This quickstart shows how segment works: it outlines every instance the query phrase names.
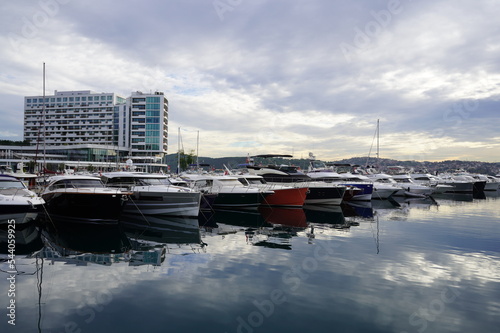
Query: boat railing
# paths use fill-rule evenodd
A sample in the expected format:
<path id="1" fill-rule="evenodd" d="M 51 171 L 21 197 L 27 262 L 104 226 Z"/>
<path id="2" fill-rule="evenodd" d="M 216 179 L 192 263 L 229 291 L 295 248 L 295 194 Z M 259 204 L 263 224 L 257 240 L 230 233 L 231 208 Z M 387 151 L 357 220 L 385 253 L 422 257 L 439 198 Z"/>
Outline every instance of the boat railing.
<path id="1" fill-rule="evenodd" d="M 67 186 L 62 186 L 65 184 L 61 184 L 59 187 L 54 185 L 49 187 L 49 190 L 53 191 L 64 192 L 73 192 L 91 193 L 95 194 L 105 192 L 113 192 L 118 195 L 119 194 L 129 194 L 130 190 L 125 188 L 111 187 L 106 186 L 100 187 L 81 187 L 73 185 Z"/>

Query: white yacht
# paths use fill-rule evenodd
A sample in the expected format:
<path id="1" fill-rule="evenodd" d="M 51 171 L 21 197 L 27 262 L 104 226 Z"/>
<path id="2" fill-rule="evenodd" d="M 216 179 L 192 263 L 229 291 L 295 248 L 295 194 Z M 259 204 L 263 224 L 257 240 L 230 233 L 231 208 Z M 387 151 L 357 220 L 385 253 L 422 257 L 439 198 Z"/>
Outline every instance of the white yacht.
<path id="1" fill-rule="evenodd" d="M 426 170 L 421 170 L 410 173 L 410 176 L 414 182 L 420 185 L 428 186 L 433 188 L 435 194 L 439 194 L 446 193 L 454 191 L 455 187 L 449 184 L 442 183 L 439 178 L 431 174 Z"/>
<path id="2" fill-rule="evenodd" d="M 388 166 L 387 169 L 390 176 L 402 187 L 404 191 L 404 195 L 408 197 L 423 197 L 431 195 L 435 191 L 432 187 L 415 183 L 412 179 L 405 167 L 399 166 Z"/>
<path id="3" fill-rule="evenodd" d="M 266 197 L 274 193 L 273 191 L 269 190 L 246 186 L 241 183 L 236 176 L 220 176 L 204 174 L 194 174 L 186 173 L 181 175 L 182 179 L 188 182 L 188 183 L 192 189 L 206 193 L 213 193 L 217 194 L 213 203 L 213 207 L 257 207 L 264 201 Z"/>
<path id="4" fill-rule="evenodd" d="M 199 213 L 200 207 L 201 193 L 186 187 L 171 184 L 167 176 L 162 174 L 156 174 L 137 172 L 114 172 L 102 174 L 102 178 L 107 186 L 115 188 L 125 189 L 132 192 L 130 199 L 123 208 L 124 213 L 131 214 L 157 215 L 166 216 L 191 217 L 197 217 Z"/>
<path id="5" fill-rule="evenodd" d="M 38 213 L 43 210 L 44 200 L 33 192 L 28 189 L 22 181 L 13 176 L 7 175 L 0 175 L 0 224 L 7 224 L 9 220 L 14 219 L 18 225 L 23 222 L 34 218 Z M 30 216 L 33 218 L 26 218 Z"/>

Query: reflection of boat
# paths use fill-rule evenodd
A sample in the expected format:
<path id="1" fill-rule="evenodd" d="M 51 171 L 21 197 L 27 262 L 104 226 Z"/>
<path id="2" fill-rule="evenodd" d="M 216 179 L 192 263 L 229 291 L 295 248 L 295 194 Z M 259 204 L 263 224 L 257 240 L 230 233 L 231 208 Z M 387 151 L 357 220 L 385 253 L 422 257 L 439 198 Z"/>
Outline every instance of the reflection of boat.
<path id="1" fill-rule="evenodd" d="M 30 219 L 22 224 L 18 225 L 17 224 L 13 232 L 3 226 L 0 230 L 0 254 L 11 254 L 8 249 L 15 249 L 15 255 L 19 255 L 30 254 L 41 249 L 43 247 L 43 243 L 40 237 L 40 231 L 36 225 L 36 221 L 31 219 Z M 11 246 L 13 240 L 16 247 Z M 16 237 L 12 239 L 12 235 Z M 10 239 L 11 243 L 8 243 Z"/>
<path id="2" fill-rule="evenodd" d="M 118 189 L 106 188 L 98 177 L 86 176 L 69 175 L 67 176 L 55 176 L 50 178 L 49 183 L 40 196 L 46 201 L 46 206 L 48 213 L 52 216 L 62 218 L 67 222 L 98 223 L 117 223 L 121 213 L 123 203 L 128 199 L 128 192 L 124 192 Z"/>
<path id="3" fill-rule="evenodd" d="M 469 193 L 446 193 L 438 194 L 434 195 L 434 197 L 438 202 L 441 200 L 459 201 L 472 202 L 474 198 L 472 192 L 472 191 Z"/>
<path id="4" fill-rule="evenodd" d="M 342 210 L 341 206 L 330 206 L 328 207 L 312 205 L 304 205 L 304 211 L 308 222 L 320 224 L 343 225 L 346 223 Z"/>
<path id="5" fill-rule="evenodd" d="M 44 200 L 28 189 L 22 181 L 12 176 L 6 175 L 0 175 L 0 214 L 7 214 L 24 213 L 37 212 L 41 211 L 44 203 Z M 6 223 L 5 219 L 0 220 L 0 224 Z M 21 224 L 21 221 L 17 222 Z"/>
<path id="6" fill-rule="evenodd" d="M 175 222 L 170 225 L 169 224 L 155 225 L 148 226 L 141 224 L 127 223 L 123 224 L 123 229 L 128 238 L 132 243 L 134 249 L 136 250 L 141 247 L 155 246 L 159 244 L 200 244 L 201 242 L 200 232 L 199 228 L 195 228 L 188 230 L 179 230 L 176 226 Z"/>
<path id="7" fill-rule="evenodd" d="M 153 215 L 149 215 L 127 214 L 123 213 L 120 219 L 120 224 L 130 224 L 147 226 L 156 226 L 165 228 L 169 228 L 179 230 L 191 230 L 195 229 L 197 230 L 199 226 L 197 217 L 196 219 L 188 217 L 170 217 Z"/>
<path id="8" fill-rule="evenodd" d="M 133 192 L 123 209 L 124 213 L 134 214 L 174 216 L 197 217 L 200 209 L 201 193 L 186 187 L 173 185 L 169 181 L 166 175 L 134 172 L 116 172 L 112 173 L 107 173 L 103 175 L 106 185 L 115 188 L 124 188 L 129 191 Z"/>
<path id="9" fill-rule="evenodd" d="M 289 208 L 267 207 L 263 206 L 259 207 L 259 211 L 265 219 L 267 223 L 292 227 L 297 228 L 307 228 L 307 219 L 303 209 L 301 208 Z"/>
<path id="10" fill-rule="evenodd" d="M 257 246 L 269 248 L 281 249 L 290 250 L 292 245 L 290 243 L 289 238 L 277 235 L 268 235 L 267 239 L 263 240 L 259 240 L 252 243 L 252 245 Z"/>
<path id="11" fill-rule="evenodd" d="M 406 205 L 411 208 L 429 208 L 429 207 L 437 205 L 437 203 L 433 197 L 417 198 L 408 198 L 396 197 L 395 200 L 397 202 L 401 205 Z"/>
<path id="12" fill-rule="evenodd" d="M 258 228 L 272 225 L 268 223 L 259 211 L 232 210 L 224 209 L 216 209 L 213 216 L 213 221 L 224 224 L 249 228 Z"/>
<path id="13" fill-rule="evenodd" d="M 188 230 L 180 230 L 176 228 L 176 222 L 171 226 L 165 223 L 161 225 L 148 226 L 142 225 L 138 225 L 131 223 L 127 223 L 122 226 L 131 244 L 132 248 L 128 255 L 130 264 L 135 266 L 139 265 L 148 264 L 159 266 L 165 260 L 166 252 L 170 253 L 173 248 L 178 249 L 185 252 L 182 246 L 187 246 L 189 251 L 202 248 L 206 245 L 202 242 L 199 228 Z"/>
<path id="14" fill-rule="evenodd" d="M 372 218 L 373 216 L 373 210 L 370 202 L 363 204 L 365 202 L 346 202 L 341 205 L 342 211 L 344 216 L 347 217 L 353 217 Z"/>
<path id="15" fill-rule="evenodd" d="M 43 225 L 42 232 L 42 236 L 47 246 L 57 251 L 61 256 L 65 256 L 69 254 L 75 254 L 75 252 L 104 253 L 122 253 L 131 247 L 128 240 L 118 224 L 80 224 L 66 223 L 65 218 L 58 218 L 51 215 L 50 220 L 47 219 Z"/>

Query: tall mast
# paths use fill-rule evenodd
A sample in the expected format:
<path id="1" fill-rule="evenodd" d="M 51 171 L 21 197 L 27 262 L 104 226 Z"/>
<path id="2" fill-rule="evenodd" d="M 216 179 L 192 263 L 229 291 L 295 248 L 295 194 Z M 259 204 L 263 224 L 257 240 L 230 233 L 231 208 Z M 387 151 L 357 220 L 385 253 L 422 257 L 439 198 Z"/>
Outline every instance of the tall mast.
<path id="1" fill-rule="evenodd" d="M 377 163 L 378 165 L 379 155 L 379 119 L 377 119 L 377 155 L 376 153 L 377 157 Z"/>
<path id="2" fill-rule="evenodd" d="M 197 132 L 197 143 L 196 150 L 197 148 L 196 155 L 196 169 L 199 170 L 199 155 L 198 151 L 199 147 L 199 129 Z"/>
<path id="3" fill-rule="evenodd" d="M 44 155 L 43 160 L 44 172 L 45 174 L 46 164 L 46 144 L 45 140 L 46 136 L 45 118 L 45 63 L 43 63 L 43 94 L 42 113 L 43 133 L 43 151 Z"/>
<path id="4" fill-rule="evenodd" d="M 178 127 L 178 150 L 177 167 L 177 174 L 181 173 L 180 172 L 180 127 Z"/>

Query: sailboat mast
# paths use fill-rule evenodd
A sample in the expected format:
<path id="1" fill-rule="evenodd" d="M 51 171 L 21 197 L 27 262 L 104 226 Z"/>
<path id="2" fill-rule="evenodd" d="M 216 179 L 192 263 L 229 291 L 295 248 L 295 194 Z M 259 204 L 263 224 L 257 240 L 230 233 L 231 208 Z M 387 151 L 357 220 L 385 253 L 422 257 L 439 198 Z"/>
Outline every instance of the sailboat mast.
<path id="1" fill-rule="evenodd" d="M 181 173 L 180 172 L 180 127 L 178 127 L 178 150 L 177 167 L 177 174 Z"/>
<path id="2" fill-rule="evenodd" d="M 197 146 L 196 150 L 197 148 L 196 155 L 196 168 L 198 172 L 199 168 L 199 129 L 197 132 L 197 143 L 196 148 Z"/>
<path id="3" fill-rule="evenodd" d="M 46 136 L 45 117 L 46 119 L 45 112 L 45 63 L 43 63 L 43 95 L 42 112 L 43 132 L 43 154 L 44 152 L 43 163 L 44 168 L 43 170 L 45 174 L 46 166 L 46 145 L 45 140 Z"/>
<path id="4" fill-rule="evenodd" d="M 377 155 L 376 153 L 377 157 L 377 164 L 378 166 L 379 154 L 379 119 L 377 119 Z"/>

